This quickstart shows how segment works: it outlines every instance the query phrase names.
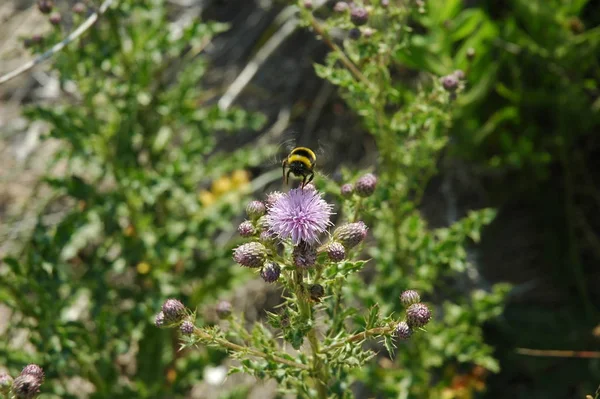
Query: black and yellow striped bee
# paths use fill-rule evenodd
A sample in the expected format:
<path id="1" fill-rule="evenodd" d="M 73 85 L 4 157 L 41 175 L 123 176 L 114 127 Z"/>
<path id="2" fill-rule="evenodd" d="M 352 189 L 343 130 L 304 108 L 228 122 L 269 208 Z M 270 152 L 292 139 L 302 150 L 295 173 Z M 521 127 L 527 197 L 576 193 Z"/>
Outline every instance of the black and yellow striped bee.
<path id="1" fill-rule="evenodd" d="M 284 183 L 288 184 L 290 172 L 291 173 L 296 176 L 302 178 L 302 188 L 313 180 L 314 176 L 314 169 L 316 162 L 316 155 L 312 150 L 306 147 L 294 147 L 287 157 L 282 162 L 282 168 Z M 287 175 L 286 172 L 286 166 L 287 168 Z"/>

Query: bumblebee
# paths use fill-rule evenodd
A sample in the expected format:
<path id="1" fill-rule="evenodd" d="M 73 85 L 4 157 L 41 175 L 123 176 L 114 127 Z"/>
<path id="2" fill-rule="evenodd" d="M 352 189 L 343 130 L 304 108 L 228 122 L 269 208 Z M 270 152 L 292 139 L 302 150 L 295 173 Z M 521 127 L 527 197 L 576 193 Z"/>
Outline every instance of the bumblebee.
<path id="1" fill-rule="evenodd" d="M 295 147 L 283 161 L 282 164 L 282 168 L 284 183 L 288 184 L 290 172 L 291 173 L 296 176 L 302 178 L 302 188 L 313 180 L 314 176 L 314 168 L 316 161 L 316 155 L 312 150 L 306 147 Z M 286 166 L 287 168 L 287 175 L 286 172 Z"/>

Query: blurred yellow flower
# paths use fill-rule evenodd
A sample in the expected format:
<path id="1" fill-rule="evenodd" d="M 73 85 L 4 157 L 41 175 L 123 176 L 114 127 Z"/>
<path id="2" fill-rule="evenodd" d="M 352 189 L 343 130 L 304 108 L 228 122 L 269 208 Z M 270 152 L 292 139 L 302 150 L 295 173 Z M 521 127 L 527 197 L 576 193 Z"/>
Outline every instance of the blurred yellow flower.
<path id="1" fill-rule="evenodd" d="M 214 196 L 211 192 L 204 190 L 202 190 L 198 195 L 198 199 L 203 206 L 207 207 L 214 203 L 216 199 L 215 194 Z"/>
<path id="2" fill-rule="evenodd" d="M 248 171 L 239 169 L 240 170 L 235 170 L 231 175 L 231 179 L 235 188 L 243 187 L 244 186 L 248 184 L 250 179 L 250 175 Z"/>
<path id="3" fill-rule="evenodd" d="M 211 192 L 217 197 L 229 191 L 233 188 L 233 181 L 227 176 L 221 176 L 221 177 L 212 182 L 211 188 Z"/>
<path id="4" fill-rule="evenodd" d="M 137 264 L 136 268 L 138 273 L 143 275 L 149 273 L 151 266 L 146 262 L 141 262 Z"/>

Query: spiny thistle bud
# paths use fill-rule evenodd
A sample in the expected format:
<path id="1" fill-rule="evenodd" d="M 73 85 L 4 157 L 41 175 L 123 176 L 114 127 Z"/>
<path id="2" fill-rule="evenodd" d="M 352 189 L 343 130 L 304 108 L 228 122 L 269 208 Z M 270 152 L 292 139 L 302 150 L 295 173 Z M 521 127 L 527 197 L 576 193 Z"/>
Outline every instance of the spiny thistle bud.
<path id="1" fill-rule="evenodd" d="M 184 320 L 180 326 L 180 332 L 184 335 L 191 335 L 194 331 L 194 325 L 191 321 L 187 320 Z"/>
<path id="2" fill-rule="evenodd" d="M 277 191 L 275 191 L 268 194 L 266 200 L 267 207 L 273 206 L 283 195 L 284 197 L 284 193 Z"/>
<path id="3" fill-rule="evenodd" d="M 459 85 L 459 80 L 454 74 L 450 74 L 445 76 L 441 78 L 441 82 L 444 89 L 449 92 L 453 92 L 456 91 Z"/>
<path id="4" fill-rule="evenodd" d="M 251 221 L 243 221 L 238 227 L 238 231 L 241 237 L 250 237 L 254 235 L 255 233 L 255 229 Z"/>
<path id="5" fill-rule="evenodd" d="M 72 8 L 72 12 L 76 14 L 83 14 L 86 10 L 86 5 L 81 2 L 77 2 L 79 3 L 75 3 Z"/>
<path id="6" fill-rule="evenodd" d="M 355 188 L 357 194 L 362 197 L 367 197 L 371 196 L 374 192 L 376 187 L 377 181 L 377 177 L 370 173 L 368 173 L 360 178 L 356 183 Z"/>
<path id="7" fill-rule="evenodd" d="M 270 283 L 277 281 L 280 276 L 281 272 L 281 268 L 277 263 L 273 262 L 267 262 L 260 272 L 261 277 L 265 282 Z"/>
<path id="8" fill-rule="evenodd" d="M 56 26 L 60 24 L 62 20 L 61 14 L 57 12 L 53 12 L 49 17 L 49 21 L 52 25 Z"/>
<path id="9" fill-rule="evenodd" d="M 409 306 L 406 312 L 407 318 L 407 323 L 410 327 L 415 328 L 422 327 L 428 323 L 431 318 L 431 312 L 429 308 L 425 304 L 421 303 L 417 303 Z"/>
<path id="10" fill-rule="evenodd" d="M 309 291 L 310 297 L 313 301 L 318 302 L 320 302 L 321 298 L 324 296 L 325 292 L 323 286 L 319 284 L 314 284 L 309 287 Z"/>
<path id="11" fill-rule="evenodd" d="M 354 186 L 351 184 L 343 184 L 340 190 L 342 197 L 347 199 L 352 197 L 352 196 L 354 192 Z"/>
<path id="12" fill-rule="evenodd" d="M 404 321 L 400 322 L 399 322 L 395 329 L 394 334 L 395 332 L 395 336 L 402 340 L 405 340 L 410 338 L 413 332 L 413 331 L 409 325 Z"/>
<path id="13" fill-rule="evenodd" d="M 400 297 L 401 302 L 404 306 L 408 307 L 409 306 L 420 302 L 420 296 L 416 291 L 412 290 L 407 290 L 402 293 Z"/>
<path id="14" fill-rule="evenodd" d="M 334 239 L 339 242 L 347 249 L 353 248 L 360 243 L 366 238 L 367 232 L 367 226 L 361 221 L 358 222 L 345 224 L 337 228 L 334 233 Z"/>
<path id="15" fill-rule="evenodd" d="M 38 10 L 44 14 L 49 14 L 52 10 L 54 5 L 53 0 L 38 0 L 37 2 Z"/>
<path id="16" fill-rule="evenodd" d="M 256 268 L 260 267 L 264 264 L 267 255 L 265 246 L 263 244 L 256 242 L 251 242 L 249 243 L 243 244 L 238 247 L 234 250 L 233 258 L 235 262 L 243 266 L 252 268 Z"/>
<path id="17" fill-rule="evenodd" d="M 226 301 L 220 301 L 217 306 L 216 308 L 216 312 L 219 318 L 221 319 L 225 319 L 229 317 L 231 315 L 232 311 L 232 306 L 230 302 Z"/>
<path id="18" fill-rule="evenodd" d="M 44 374 L 43 369 L 39 366 L 35 364 L 30 364 L 26 366 L 25 366 L 21 372 L 21 375 L 28 374 L 33 376 L 39 380 L 41 385 L 44 380 Z"/>
<path id="19" fill-rule="evenodd" d="M 276 241 L 276 236 L 267 230 L 263 231 L 262 231 L 259 237 L 259 241 L 266 244 L 270 244 Z"/>
<path id="20" fill-rule="evenodd" d="M 328 244 L 327 248 L 327 252 L 329 259 L 335 262 L 339 262 L 343 260 L 345 257 L 345 250 L 344 246 L 340 243 L 335 241 Z"/>
<path id="21" fill-rule="evenodd" d="M 165 317 L 163 312 L 161 310 L 155 317 L 155 326 L 158 327 L 163 327 L 165 323 Z"/>
<path id="22" fill-rule="evenodd" d="M 349 32 L 348 34 L 350 39 L 353 40 L 357 40 L 361 37 L 361 33 L 360 29 L 356 28 L 352 28 Z"/>
<path id="23" fill-rule="evenodd" d="M 172 323 L 180 322 L 185 315 L 185 307 L 179 300 L 175 299 L 167 299 L 164 303 L 162 307 L 162 311 L 164 315 L 164 321 L 169 324 Z"/>
<path id="24" fill-rule="evenodd" d="M 454 71 L 453 74 L 457 79 L 462 80 L 465 78 L 465 74 L 464 71 L 459 69 Z"/>
<path id="25" fill-rule="evenodd" d="M 39 391 L 42 381 L 37 378 L 33 375 L 29 374 L 20 374 L 14 381 L 12 385 L 12 391 L 17 399 L 33 399 L 38 395 Z"/>
<path id="26" fill-rule="evenodd" d="M 317 257 L 317 252 L 316 247 L 313 246 L 304 242 L 300 242 L 300 244 L 294 247 L 292 255 L 294 264 L 300 268 L 307 268 L 312 267 L 316 263 Z"/>
<path id="27" fill-rule="evenodd" d="M 249 203 L 246 208 L 246 212 L 248 216 L 251 220 L 256 220 L 262 216 L 266 213 L 266 208 L 264 203 L 256 200 Z"/>
<path id="28" fill-rule="evenodd" d="M 7 395 L 13 383 L 13 378 L 9 375 L 5 373 L 1 373 L 3 374 L 0 374 L 0 393 Z"/>
<path id="29" fill-rule="evenodd" d="M 349 9 L 349 5 L 345 2 L 343 1 L 338 1 L 334 6 L 334 11 L 340 13 L 345 12 Z"/>
<path id="30" fill-rule="evenodd" d="M 365 8 L 361 7 L 354 7 L 351 11 L 351 21 L 354 25 L 359 26 L 366 24 L 368 21 L 369 16 L 368 12 Z"/>

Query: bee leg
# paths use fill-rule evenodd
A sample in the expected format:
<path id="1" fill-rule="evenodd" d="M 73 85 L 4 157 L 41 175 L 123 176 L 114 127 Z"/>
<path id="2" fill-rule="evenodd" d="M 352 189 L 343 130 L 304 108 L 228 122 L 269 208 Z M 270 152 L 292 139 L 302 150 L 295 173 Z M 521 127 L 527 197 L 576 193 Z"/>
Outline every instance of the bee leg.
<path id="1" fill-rule="evenodd" d="M 291 172 L 291 170 L 288 170 L 286 177 L 286 185 L 289 181 L 289 176 Z"/>
<path id="2" fill-rule="evenodd" d="M 301 189 L 303 190 L 304 187 L 307 183 L 307 176 L 305 175 L 303 175 L 303 181 L 302 179 Z"/>
<path id="3" fill-rule="evenodd" d="M 311 182 L 312 182 L 312 181 L 314 177 L 314 173 L 312 172 L 311 172 L 308 179 L 305 184 L 307 184 Z"/>
<path id="4" fill-rule="evenodd" d="M 286 160 L 283 160 L 282 163 L 282 169 L 284 184 L 287 184 L 286 174 L 285 172 L 286 164 L 287 164 Z M 288 179 L 289 177 L 289 171 L 288 173 Z"/>

